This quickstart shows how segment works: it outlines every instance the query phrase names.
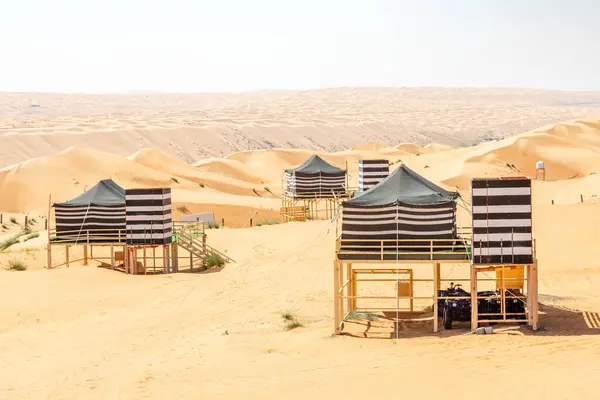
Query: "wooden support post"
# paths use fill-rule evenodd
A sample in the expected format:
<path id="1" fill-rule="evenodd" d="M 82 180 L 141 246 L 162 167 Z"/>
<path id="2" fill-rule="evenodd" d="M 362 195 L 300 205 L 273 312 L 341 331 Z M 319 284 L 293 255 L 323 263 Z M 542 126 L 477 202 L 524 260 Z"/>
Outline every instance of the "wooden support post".
<path id="1" fill-rule="evenodd" d="M 93 245 L 90 245 L 90 258 L 94 259 L 92 258 L 94 257 L 93 255 Z"/>
<path id="2" fill-rule="evenodd" d="M 48 269 L 52 269 L 52 246 L 50 242 L 48 242 L 47 247 L 47 267 Z"/>
<path id="3" fill-rule="evenodd" d="M 334 260 L 333 264 L 334 268 L 333 267 L 334 277 L 334 291 L 333 295 L 334 295 L 333 299 L 334 305 L 334 332 L 339 335 L 340 332 L 340 326 L 341 320 L 339 306 L 339 286 L 340 288 L 339 281 L 339 274 L 340 264 L 338 260 Z"/>
<path id="4" fill-rule="evenodd" d="M 350 307 L 354 310 L 357 310 L 357 297 L 356 299 L 357 293 L 357 278 L 358 274 L 354 271 L 352 269 L 352 297 L 353 295 L 352 303 L 352 307 Z"/>
<path id="5" fill-rule="evenodd" d="M 172 250 L 173 268 L 173 272 L 177 273 L 179 272 L 179 268 L 178 249 L 177 243 L 173 243 L 171 244 Z"/>
<path id="6" fill-rule="evenodd" d="M 144 274 L 147 275 L 147 247 L 144 246 L 143 249 L 143 262 Z"/>
<path id="7" fill-rule="evenodd" d="M 477 285 L 477 271 L 475 266 L 472 263 L 470 266 L 470 279 L 471 301 L 471 331 L 475 332 L 478 326 L 478 318 Z"/>
<path id="8" fill-rule="evenodd" d="M 533 289 L 532 294 L 532 307 L 533 311 L 532 314 L 532 318 L 533 330 L 536 331 L 538 330 L 538 276 L 537 259 L 535 259 L 532 268 L 532 274 L 533 280 L 532 285 Z"/>
<path id="9" fill-rule="evenodd" d="M 67 245 L 65 248 L 66 254 L 66 266 L 68 267 L 70 266 L 69 259 L 69 247 L 71 246 Z"/>
<path id="10" fill-rule="evenodd" d="M 137 248 L 133 248 L 132 251 L 132 268 L 130 269 L 130 273 L 134 275 L 138 274 L 137 273 Z"/>
<path id="11" fill-rule="evenodd" d="M 207 247 L 206 249 L 207 241 L 207 235 L 205 234 L 203 234 L 202 238 L 202 242 L 203 252 L 206 253 Z"/>
<path id="12" fill-rule="evenodd" d="M 153 256 L 153 272 L 155 275 L 156 271 L 156 247 L 154 247 L 152 248 Z"/>
<path id="13" fill-rule="evenodd" d="M 433 332 L 436 333 L 438 332 L 439 317 L 437 304 L 438 302 L 438 291 L 440 288 L 440 278 L 439 274 L 440 270 L 440 263 L 433 263 L 433 272 L 434 280 L 433 278 L 434 283 L 433 292 L 434 290 L 433 297 L 434 302 L 433 307 Z"/>
<path id="14" fill-rule="evenodd" d="M 167 245 L 165 246 L 167 257 L 167 265 L 168 273 L 172 273 L 171 256 L 171 249 L 169 245 Z"/>
<path id="15" fill-rule="evenodd" d="M 500 268 L 501 276 L 500 275 L 501 285 L 500 283 L 501 291 L 501 309 L 502 319 L 506 321 L 506 299 L 505 278 L 504 280 L 505 274 L 505 267 L 503 264 Z"/>
<path id="16" fill-rule="evenodd" d="M 532 264 L 528 264 L 526 268 L 526 274 L 527 286 L 526 284 L 527 307 L 526 311 L 528 320 L 527 324 L 531 327 L 533 326 L 532 309 L 532 289 L 531 284 L 533 280 L 532 275 Z"/>
<path id="17" fill-rule="evenodd" d="M 349 262 L 346 265 L 346 279 L 349 280 L 348 285 L 346 285 L 346 293 L 347 297 L 346 306 L 349 312 L 352 308 L 353 304 L 352 277 L 352 266 Z M 343 283 L 347 280 L 342 279 L 342 283 Z"/>
<path id="18" fill-rule="evenodd" d="M 114 271 L 115 267 L 115 262 L 114 251 L 114 247 L 111 243 L 110 250 L 110 259 L 111 267 Z"/>
<path id="19" fill-rule="evenodd" d="M 189 255 L 190 269 L 191 271 L 193 268 L 193 255 L 192 251 L 189 251 Z"/>
<path id="20" fill-rule="evenodd" d="M 83 251 L 84 265 L 88 266 L 88 246 L 89 245 L 85 244 L 83 246 Z"/>

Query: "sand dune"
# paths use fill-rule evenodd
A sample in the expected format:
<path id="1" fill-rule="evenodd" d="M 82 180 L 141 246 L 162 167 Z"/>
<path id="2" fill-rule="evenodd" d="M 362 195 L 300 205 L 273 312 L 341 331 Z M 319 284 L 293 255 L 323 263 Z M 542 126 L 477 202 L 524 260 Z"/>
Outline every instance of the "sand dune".
<path id="1" fill-rule="evenodd" d="M 109 95 L 0 93 L 0 168 L 36 157 L 51 155 L 71 147 L 84 147 L 93 142 L 96 149 L 126 156 L 144 148 L 158 148 L 190 163 L 209 157 L 220 157 L 239 151 L 273 148 L 296 148 L 327 152 L 343 151 L 366 142 L 395 144 L 408 142 L 423 145 L 433 142 L 453 146 L 471 145 L 487 139 L 498 139 L 560 121 L 600 115 L 600 94 L 593 92 L 565 92 L 515 89 L 414 88 L 341 88 L 298 92 L 284 91 L 231 94 L 165 94 Z M 32 97 L 40 104 L 39 108 L 30 108 Z"/>
<path id="2" fill-rule="evenodd" d="M 366 135 L 369 143 L 341 147 L 310 144 L 302 149 L 246 150 L 204 160 L 179 158 L 173 149 L 127 147 L 104 151 L 119 140 L 99 148 L 77 147 L 8 166 L 0 171 L 1 243 L 23 230 L 25 213 L 37 217 L 32 229 L 39 237 L 22 238 L 0 256 L 0 392 L 10 399 L 65 398 L 105 399 L 110 398 L 335 398 L 362 399 L 374 393 L 437 399 L 453 391 L 467 397 L 506 398 L 517 396 L 548 399 L 597 398 L 594 384 L 600 369 L 597 351 L 600 346 L 600 266 L 595 251 L 600 231 L 600 119 L 589 118 L 570 121 L 467 147 L 412 144 L 383 147 L 374 142 L 399 143 L 370 133 L 373 126 L 361 124 L 361 134 L 339 142 L 339 146 Z M 499 328 L 496 335 L 472 336 L 462 327 L 432 335 L 426 323 L 402 324 L 399 341 L 332 336 L 332 260 L 336 227 L 327 220 L 256 227 L 257 222 L 279 219 L 281 172 L 302 162 L 315 151 L 330 162 L 349 170 L 353 185 L 357 179 L 357 161 L 364 157 L 389 159 L 394 169 L 402 162 L 442 186 L 459 189 L 468 203 L 471 177 L 534 174 L 536 160 L 544 160 L 547 170 L 547 181 L 533 181 L 534 226 L 538 255 L 543 331 L 535 333 L 519 327 Z M 45 271 L 45 230 L 40 214 L 45 213 L 49 192 L 56 201 L 74 197 L 98 181 L 110 177 L 125 187 L 168 186 L 173 190 L 175 219 L 184 213 L 214 212 L 217 219 L 225 218 L 225 229 L 208 230 L 208 243 L 236 260 L 220 270 L 153 276 L 131 276 L 99 267 L 99 263 Z M 221 109 L 224 118 L 237 119 L 229 107 L 266 110 L 265 102 L 279 102 L 287 107 L 326 102 L 322 91 L 306 93 L 270 93 L 248 106 L 243 100 L 233 101 L 228 96 L 201 99 L 208 109 Z M 357 115 L 341 97 L 335 99 L 347 108 L 314 108 L 310 118 L 332 126 Z M 296 313 L 305 327 L 284 332 L 281 313 L 287 309 Z M 59 107 L 47 124 L 70 121 L 72 129 L 93 130 L 83 122 L 57 115 L 67 111 Z M 30 270 L 21 272 L 3 270 L 9 260 L 23 260 Z M 153 124 L 164 126 L 182 123 L 176 116 L 157 115 Z M 524 92 L 522 101 L 552 97 L 546 92 Z M 413 100 L 419 104 L 438 101 L 433 94 Z M 500 107 L 507 92 L 499 89 L 494 105 Z M 459 223 L 469 222 L 467 210 L 459 208 Z M 399 101 L 393 91 L 382 94 L 383 101 Z M 346 89 L 344 93 L 360 100 L 361 91 Z M 446 100 L 456 94 L 451 90 L 436 92 Z M 453 266 L 446 276 L 455 279 L 461 271 Z M 149 97 L 144 104 L 151 110 L 157 98 Z M 96 103 L 91 100 L 79 106 L 89 111 Z M 272 122 L 252 121 L 255 130 L 262 123 L 272 126 Z M 369 116 L 369 101 L 359 104 Z M 115 99 L 114 108 L 128 99 Z M 340 135 L 322 141 L 335 142 Z M 179 96 L 164 101 L 176 103 Z"/>

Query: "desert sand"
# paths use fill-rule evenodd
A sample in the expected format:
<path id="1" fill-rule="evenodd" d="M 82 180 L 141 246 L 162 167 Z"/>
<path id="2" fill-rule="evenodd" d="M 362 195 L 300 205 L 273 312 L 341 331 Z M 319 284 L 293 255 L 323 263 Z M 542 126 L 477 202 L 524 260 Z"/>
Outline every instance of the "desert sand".
<path id="1" fill-rule="evenodd" d="M 25 215 L 34 219 L 33 231 L 40 234 L 0 252 L 0 399 L 274 398 L 436 398 L 454 396 L 469 398 L 598 399 L 597 379 L 600 369 L 600 263 L 596 254 L 600 229 L 600 117 L 582 117 L 596 109 L 581 104 L 576 111 L 558 103 L 595 102 L 600 95 L 523 91 L 521 97 L 506 89 L 494 94 L 466 90 L 462 101 L 455 90 L 425 90 L 422 98 L 409 91 L 372 90 L 372 99 L 379 98 L 388 105 L 412 93 L 416 106 L 411 112 L 407 103 L 364 108 L 365 122 L 357 122 L 356 103 L 342 95 L 364 96 L 363 90 L 340 89 L 328 92 L 294 93 L 264 93 L 245 104 L 248 97 L 148 96 L 140 107 L 144 112 L 164 108 L 165 112 L 145 121 L 137 135 L 118 125 L 101 130 L 94 114 L 101 101 L 93 97 L 68 98 L 36 96 L 43 105 L 54 99 L 54 110 L 45 117 L 35 115 L 29 135 L 23 127 L 6 129 L 8 117 L 4 116 L 0 153 L 0 210 L 4 219 L 0 232 L 0 243 L 22 229 Z M 396 167 L 402 162 L 442 186 L 459 191 L 468 202 L 470 177 L 535 175 L 535 161 L 543 160 L 547 170 L 546 181 L 533 181 L 534 227 L 539 261 L 541 332 L 522 327 L 498 328 L 495 335 L 473 336 L 465 325 L 431 335 L 429 323 L 403 323 L 397 340 L 386 337 L 332 336 L 332 263 L 335 229 L 331 221 L 313 221 L 249 227 L 249 221 L 271 221 L 279 218 L 282 169 L 298 165 L 316 151 L 329 162 L 349 169 L 352 185 L 357 183 L 357 161 L 366 158 L 386 158 Z M 67 200 L 109 176 L 124 187 L 172 187 L 176 217 L 187 212 L 210 211 L 227 222 L 224 229 L 208 230 L 208 243 L 236 260 L 222 268 L 195 273 L 135 277 L 100 267 L 96 263 L 46 270 L 44 218 L 50 193 L 53 201 Z M 216 124 L 209 110 L 217 110 L 232 119 L 243 118 L 231 110 L 245 109 L 262 120 L 249 123 L 260 140 L 236 145 L 234 137 L 219 136 L 219 127 L 199 138 L 197 131 L 167 133 L 151 124 L 180 124 L 184 104 L 203 103 L 207 124 Z M 435 135 L 391 134 L 403 106 L 408 125 L 437 113 L 439 119 L 430 122 Z M 266 103 L 290 117 L 294 106 L 315 107 L 285 124 L 313 125 L 300 133 L 289 127 L 275 129 L 280 113 L 266 118 Z M 445 130 L 455 119 L 459 109 L 475 118 L 467 130 L 450 137 Z M 305 326 L 286 332 L 280 314 L 290 309 Z M 500 132 L 496 139 L 469 146 L 487 126 Z M 7 271 L 3 269 L 13 258 L 26 262 L 28 271 Z M 116 97 L 104 109 L 116 114 L 129 99 Z M 545 106 L 520 109 L 506 106 L 511 104 L 547 102 Z M 200 139 L 209 141 L 198 154 L 189 144 Z M 375 114 L 389 112 L 391 122 L 375 122 Z M 74 117 L 68 102 L 79 103 L 81 117 Z M 258 149 L 266 140 L 281 148 Z M 129 124 L 148 117 L 129 115 Z M 547 121 L 571 113 L 562 123 Z M 466 225 L 469 216 L 463 210 L 459 221 Z M 11 95 L 26 105 L 26 95 Z M 518 130 L 520 116 L 529 128 Z M 475 116 L 487 108 L 487 119 Z M 86 140 L 105 137 L 98 145 Z M 70 123 L 74 132 L 62 131 Z M 175 148 L 161 145 L 173 141 Z"/>

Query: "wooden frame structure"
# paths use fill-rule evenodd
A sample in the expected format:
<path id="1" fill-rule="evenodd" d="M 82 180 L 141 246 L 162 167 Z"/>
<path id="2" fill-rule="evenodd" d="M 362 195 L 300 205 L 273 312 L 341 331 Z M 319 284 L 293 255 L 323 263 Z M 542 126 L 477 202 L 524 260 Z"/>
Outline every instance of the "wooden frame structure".
<path id="1" fill-rule="evenodd" d="M 282 203 L 280 210 L 280 214 L 285 222 L 295 221 L 302 222 L 311 219 L 331 219 L 337 214 L 342 201 L 347 199 L 348 195 L 337 197 L 323 197 L 321 193 L 316 193 L 311 197 L 304 195 L 301 198 L 290 193 L 283 192 Z"/>
<path id="2" fill-rule="evenodd" d="M 114 269 L 120 269 L 129 274 L 168 273 L 178 272 L 180 264 L 178 246 L 184 247 L 189 253 L 190 269 L 193 269 L 194 263 L 199 259 L 198 254 L 210 252 L 218 252 L 226 261 L 233 261 L 232 259 L 215 249 L 207 245 L 204 223 L 200 222 L 174 223 L 173 228 L 173 242 L 163 245 L 130 245 L 126 244 L 127 234 L 125 229 L 118 230 L 116 236 L 111 229 L 111 235 L 106 235 L 107 229 L 98 229 L 63 231 L 58 236 L 55 228 L 51 227 L 52 215 L 51 198 L 49 198 L 47 244 L 47 257 L 46 268 L 51 269 L 63 266 L 69 267 L 71 263 L 83 261 L 83 265 L 88 265 L 90 259 L 108 263 Z M 53 264 L 53 250 L 57 247 L 65 247 L 65 261 L 58 264 Z M 94 248 L 110 248 L 109 257 L 94 255 Z M 83 257 L 73 258 L 71 252 L 76 248 L 83 248 Z M 122 268 L 116 264 L 122 263 Z"/>
<path id="3" fill-rule="evenodd" d="M 470 263 L 469 259 L 470 249 L 465 247 L 470 241 L 470 237 L 466 232 L 457 239 L 413 239 L 401 240 L 406 244 L 390 246 L 386 245 L 389 240 L 360 240 L 361 243 L 351 243 L 357 241 L 341 239 L 341 235 L 337 235 L 334 266 L 334 333 L 340 334 L 344 327 L 344 321 L 351 311 L 386 312 L 394 311 L 404 314 L 421 314 L 421 311 L 415 311 L 414 300 L 431 300 L 433 304 L 433 332 L 438 332 L 439 319 L 437 305 L 438 299 L 444 299 L 437 295 L 443 281 L 456 281 L 456 279 L 441 279 L 441 265 Z M 358 296 L 358 283 L 362 282 L 397 282 L 397 296 Z M 396 307 L 360 307 L 357 301 L 362 299 L 367 300 L 396 300 Z M 432 283 L 432 292 L 431 296 L 415 296 L 414 283 Z M 414 278 L 415 268 L 409 268 L 408 265 L 415 265 L 420 272 L 424 271 L 427 264 L 431 267 L 431 278 Z M 382 278 L 358 279 L 358 274 L 371 275 L 391 275 L 395 278 Z M 448 247 L 453 247 L 458 240 L 462 249 L 448 251 Z M 350 243 L 354 251 L 346 251 L 342 249 Z M 400 307 L 400 300 L 408 301 L 408 307 Z M 422 242 L 429 242 L 429 246 L 423 246 Z M 424 251 L 413 251 L 416 247 Z M 411 244 L 418 241 L 418 245 Z M 363 267 L 357 268 L 357 264 Z"/>
<path id="4" fill-rule="evenodd" d="M 405 246 L 386 246 L 387 240 L 373 240 L 369 242 L 361 239 L 359 244 L 341 239 L 341 235 L 336 235 L 335 259 L 333 263 L 334 321 L 334 333 L 339 334 L 344 330 L 344 322 L 351 311 L 360 312 L 387 312 L 394 311 L 404 314 L 415 314 L 414 300 L 433 300 L 433 332 L 437 333 L 439 329 L 438 300 L 450 299 L 463 299 L 463 297 L 442 297 L 437 295 L 443 282 L 464 282 L 469 284 L 470 292 L 471 308 L 471 331 L 475 331 L 481 323 L 527 323 L 534 331 L 538 329 L 538 293 L 537 260 L 535 256 L 535 239 L 533 263 L 524 265 L 474 265 L 471 261 L 471 233 L 466 230 L 459 230 L 459 239 L 421 239 L 401 240 L 409 244 Z M 397 286 L 397 296 L 358 296 L 358 282 L 404 282 L 403 286 Z M 469 266 L 470 278 L 442 279 L 442 266 L 453 266 L 457 264 L 465 264 Z M 501 312 L 493 314 L 480 314 L 477 306 L 479 300 L 494 299 L 500 299 Z M 357 301 L 362 300 L 396 300 L 396 307 L 361 307 Z M 478 285 L 485 282 L 494 282 L 496 290 L 501 293 L 494 296 L 478 296 Z M 511 299 L 525 302 L 525 313 L 511 313 L 506 310 L 506 299 Z M 415 296 L 414 283 L 431 283 L 433 288 L 431 296 Z M 417 270 L 424 271 L 429 264 L 432 272 L 431 278 L 414 278 L 415 268 L 407 268 L 414 264 Z M 448 251 L 449 247 L 456 246 L 457 240 L 465 251 Z M 412 242 L 429 242 L 428 246 L 409 245 Z M 400 300 L 408 300 L 409 307 L 400 307 Z M 369 279 L 359 279 L 359 275 L 376 276 Z M 353 252 L 344 250 L 350 242 Z M 383 274 L 395 276 L 393 278 L 379 278 Z M 493 272 L 497 275 L 492 278 L 486 272 Z M 415 247 L 421 248 L 425 251 L 414 252 Z M 516 274 L 507 272 L 517 270 Z M 404 252 L 402 248 L 411 248 Z M 526 272 L 526 276 L 518 275 Z"/>

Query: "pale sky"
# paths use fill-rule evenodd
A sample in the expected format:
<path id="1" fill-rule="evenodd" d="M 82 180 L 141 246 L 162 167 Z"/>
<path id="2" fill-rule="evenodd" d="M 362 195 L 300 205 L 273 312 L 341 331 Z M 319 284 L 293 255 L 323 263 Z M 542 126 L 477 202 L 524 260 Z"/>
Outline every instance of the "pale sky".
<path id="1" fill-rule="evenodd" d="M 11 0 L 4 0 L 0 6 L 0 91 L 107 92 L 148 91 L 177 92 L 228 92 L 264 89 L 306 89 L 347 86 L 379 86 L 518 87 L 600 91 L 600 0 L 296 0 Z"/>

